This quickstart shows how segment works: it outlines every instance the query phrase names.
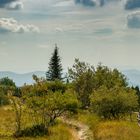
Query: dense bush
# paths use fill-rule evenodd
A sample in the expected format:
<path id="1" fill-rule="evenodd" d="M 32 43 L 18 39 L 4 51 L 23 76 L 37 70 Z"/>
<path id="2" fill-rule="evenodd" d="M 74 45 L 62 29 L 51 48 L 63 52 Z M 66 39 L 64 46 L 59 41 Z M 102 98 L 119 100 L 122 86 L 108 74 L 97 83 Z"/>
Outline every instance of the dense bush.
<path id="1" fill-rule="evenodd" d="M 43 122 L 41 123 L 46 123 L 43 125 L 47 126 L 50 125 L 54 123 L 55 119 L 61 116 L 68 111 L 75 112 L 77 110 L 78 106 L 78 101 L 73 93 L 69 92 L 67 92 L 63 94 L 60 92 L 49 92 L 51 93 L 47 93 L 47 95 L 41 96 L 36 96 L 28 97 L 26 100 L 26 102 L 27 108 L 33 110 L 33 112 L 36 114 L 33 116 L 37 117 L 39 115 L 42 119 L 43 117 Z"/>
<path id="2" fill-rule="evenodd" d="M 125 76 L 126 75 L 124 75 L 116 69 L 111 69 L 106 66 L 104 66 L 100 64 L 99 64 L 96 69 L 95 74 L 95 78 L 94 76 L 95 82 L 95 89 L 98 89 L 103 86 L 106 86 L 108 89 L 113 88 L 117 86 L 118 87 L 126 87 L 128 86 L 127 79 Z"/>
<path id="3" fill-rule="evenodd" d="M 35 84 L 30 86 L 26 85 L 25 86 L 21 88 L 22 95 L 20 98 L 11 96 L 11 101 L 12 101 L 16 116 L 16 120 L 17 127 L 18 125 L 17 130 L 15 134 L 17 137 L 20 136 L 29 136 L 30 131 L 32 136 L 39 135 L 43 135 L 40 131 L 40 124 L 44 125 L 45 132 L 50 126 L 55 124 L 55 120 L 63 115 L 68 112 L 76 112 L 79 105 L 78 101 L 76 96 L 72 90 L 69 90 L 65 91 L 65 85 L 62 83 L 58 81 L 50 82 L 49 83 L 43 80 L 39 79 L 35 76 L 33 77 L 37 79 Z M 24 111 L 25 112 L 32 118 L 32 120 L 33 126 L 29 128 L 25 128 L 24 130 L 21 130 L 22 126 L 21 119 Z M 37 126 L 38 127 L 33 127 L 35 126 Z"/>
<path id="4" fill-rule="evenodd" d="M 136 95 L 138 96 L 138 101 L 139 105 L 138 108 L 140 108 L 140 90 L 138 86 L 134 87 L 132 85 L 132 89 L 136 91 Z"/>
<path id="5" fill-rule="evenodd" d="M 66 84 L 65 84 L 59 80 L 55 80 L 55 81 L 45 83 L 47 84 L 47 86 L 48 90 L 53 92 L 57 92 L 58 91 L 64 93 L 66 90 L 67 89 Z"/>
<path id="6" fill-rule="evenodd" d="M 9 104 L 9 100 L 7 96 L 0 92 L 0 106 L 1 106 Z"/>
<path id="7" fill-rule="evenodd" d="M 89 71 L 85 73 L 84 73 L 81 75 L 79 77 L 76 81 L 73 82 L 74 89 L 76 92 L 77 97 L 80 102 L 82 103 L 81 106 L 83 108 L 87 108 L 90 104 L 90 100 L 89 98 L 91 94 L 93 91 L 94 87 L 94 83 L 93 72 Z"/>
<path id="8" fill-rule="evenodd" d="M 117 88 L 108 89 L 105 87 L 101 87 L 92 94 L 91 99 L 91 107 L 92 111 L 96 112 L 99 115 L 105 118 L 110 118 L 108 119 L 114 118 L 118 118 L 122 115 L 130 113 L 135 110 L 138 105 L 137 99 L 138 101 L 138 99 L 136 95 L 134 90 L 126 88 Z"/>
<path id="9" fill-rule="evenodd" d="M 23 137 L 32 136 L 33 137 L 46 135 L 48 132 L 48 131 L 42 123 L 41 125 L 37 125 L 30 127 L 26 128 L 26 129 L 15 132 L 14 136 L 17 137 Z"/>
<path id="10" fill-rule="evenodd" d="M 21 96 L 20 89 L 21 88 L 17 88 L 14 82 L 12 82 L 14 81 L 10 79 L 7 77 L 3 77 L 5 78 L 1 78 L 0 81 L 0 105 L 5 105 L 9 104 L 9 100 L 8 95 L 10 94 L 11 95 L 20 97 Z"/>
<path id="11" fill-rule="evenodd" d="M 5 78 L 1 78 L 0 81 L 0 85 L 8 86 L 15 87 L 16 87 L 16 86 L 12 79 L 7 78 L 9 77 L 3 77 Z"/>
<path id="12" fill-rule="evenodd" d="M 73 84 L 73 88 L 77 94 L 78 101 L 79 100 L 82 104 L 82 108 L 86 108 L 89 107 L 90 101 L 90 99 L 89 98 L 92 93 L 92 92 L 97 90 L 101 87 L 104 86 L 108 88 L 109 89 L 113 88 L 117 86 L 118 87 L 124 87 L 124 88 L 128 86 L 127 80 L 125 76 L 120 72 L 116 69 L 110 69 L 106 66 L 102 66 L 101 64 L 98 65 L 96 69 L 91 65 L 87 63 L 79 61 L 79 59 L 75 59 L 75 62 L 72 68 L 70 69 L 69 70 L 69 76 L 71 79 Z"/>
<path id="13" fill-rule="evenodd" d="M 72 68 L 70 69 L 69 70 L 69 76 L 72 81 L 73 85 L 73 88 L 77 95 L 78 100 L 81 102 L 81 107 L 83 108 L 87 108 L 89 106 L 90 102 L 89 97 L 91 94 L 94 88 L 94 84 L 95 84 L 94 80 L 94 76 L 95 72 L 94 67 L 90 65 L 89 64 L 84 62 L 80 62 L 79 59 L 75 59 L 75 62 Z"/>

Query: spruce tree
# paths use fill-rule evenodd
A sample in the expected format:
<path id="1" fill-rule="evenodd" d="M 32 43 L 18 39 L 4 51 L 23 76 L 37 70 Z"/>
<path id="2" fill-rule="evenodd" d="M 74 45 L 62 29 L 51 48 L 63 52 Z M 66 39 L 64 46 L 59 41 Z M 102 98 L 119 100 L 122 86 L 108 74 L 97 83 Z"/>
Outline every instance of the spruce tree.
<path id="1" fill-rule="evenodd" d="M 55 48 L 49 63 L 48 71 L 46 73 L 46 77 L 48 81 L 53 81 L 57 79 L 60 80 L 62 80 L 62 71 L 63 69 L 62 68 L 61 59 L 58 53 L 58 48 L 56 44 L 55 47 Z"/>

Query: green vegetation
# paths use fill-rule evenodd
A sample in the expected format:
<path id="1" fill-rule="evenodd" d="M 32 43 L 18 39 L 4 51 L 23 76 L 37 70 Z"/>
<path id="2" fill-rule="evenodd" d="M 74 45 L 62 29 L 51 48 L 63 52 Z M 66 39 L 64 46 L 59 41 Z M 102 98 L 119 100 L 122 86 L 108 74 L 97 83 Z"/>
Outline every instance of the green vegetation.
<path id="1" fill-rule="evenodd" d="M 125 116 L 123 115 L 127 115 L 136 110 L 138 106 L 138 101 L 137 103 L 138 98 L 134 90 L 133 90 L 129 88 L 121 88 L 115 87 L 117 88 L 107 89 L 106 87 L 102 87 L 95 91 L 91 96 L 91 110 L 92 110 L 98 114 L 100 116 L 105 118 L 112 119 L 117 118 L 115 119 Z"/>
<path id="2" fill-rule="evenodd" d="M 0 128 L 0 139 L 9 139 L 30 140 L 34 139 L 41 140 L 65 140 L 80 139 L 79 132 L 88 135 L 89 130 L 92 133 L 95 140 L 140 140 L 140 128 L 138 127 L 136 115 L 140 109 L 140 91 L 138 87 L 129 87 L 126 77 L 116 69 L 111 69 L 106 66 L 99 64 L 96 68 L 89 64 L 81 61 L 79 59 L 75 59 L 74 65 L 68 70 L 66 82 L 62 80 L 62 67 L 57 46 L 56 46 L 52 57 L 49 64 L 49 70 L 47 73 L 47 79 L 39 78 L 35 75 L 32 76 L 36 83 L 30 85 L 26 85 L 17 88 L 14 82 L 7 77 L 0 80 Z M 71 119 L 73 123 L 70 125 Z M 87 136 L 83 136 L 84 140 Z"/>
<path id="3" fill-rule="evenodd" d="M 97 125 L 98 125 L 101 120 L 96 114 L 93 114 L 88 111 L 80 111 L 78 114 L 74 115 L 74 119 L 75 119 L 83 123 L 84 124 L 88 125 L 91 130 L 92 130 L 93 133 L 93 135 L 96 130 Z"/>
<path id="4" fill-rule="evenodd" d="M 69 70 L 69 76 L 71 81 L 72 79 L 73 88 L 77 95 L 78 100 L 81 102 L 81 107 L 84 108 L 88 107 L 90 104 L 89 96 L 90 96 L 94 88 L 94 83 L 95 85 L 94 80 L 95 71 L 93 67 L 88 64 L 84 62 L 80 62 L 79 59 L 75 59 L 75 62 L 72 68 L 70 69 Z"/>
<path id="5" fill-rule="evenodd" d="M 21 94 L 22 92 L 22 97 L 19 97 L 21 98 L 11 96 L 9 97 L 13 106 L 14 112 L 15 110 L 16 122 L 16 131 L 14 135 L 17 137 L 26 136 L 39 136 L 46 135 L 48 132 L 49 127 L 55 125 L 56 119 L 64 114 L 68 112 L 76 112 L 76 111 L 78 107 L 78 101 L 74 93 L 71 92 L 67 90 L 64 94 L 59 88 L 54 92 L 53 93 L 51 88 L 51 90 L 47 89 L 47 88 L 50 83 L 51 82 L 48 83 L 39 79 L 36 76 L 36 83 L 28 88 L 28 86 L 22 87 Z M 21 125 L 26 125 L 22 123 L 22 116 L 23 118 L 25 113 L 28 115 L 26 115 L 27 119 L 31 119 L 32 125 L 28 126 L 23 129 Z M 28 89 L 28 91 L 26 94 L 26 89 Z"/>
<path id="6" fill-rule="evenodd" d="M 15 140 L 15 138 L 13 136 L 13 134 L 15 130 L 15 125 L 14 116 L 15 116 L 13 111 L 11 107 L 9 106 L 3 106 L 5 107 L 0 107 L 0 123 L 0 139 L 5 140 Z M 60 140 L 62 139 L 67 140 L 71 140 L 72 138 L 71 129 L 70 129 L 64 124 L 59 121 L 57 121 L 55 125 L 49 127 L 48 132 L 48 134 L 44 136 L 40 136 L 34 137 L 33 136 L 29 137 L 22 137 L 16 138 L 18 140 Z M 22 127 L 31 126 L 31 120 L 32 122 L 31 118 L 28 117 L 28 114 L 24 114 L 24 118 L 22 119 L 22 123 L 24 123 L 24 126 L 22 124 Z"/>
<path id="7" fill-rule="evenodd" d="M 106 122 L 101 122 L 97 127 L 95 135 L 95 140 L 139 140 L 140 138 L 140 129 L 138 125 L 136 124 L 138 123 L 123 121 L 104 121 Z"/>
<path id="8" fill-rule="evenodd" d="M 9 77 L 5 77 L 1 79 L 0 80 L 0 106 L 9 104 L 9 100 L 8 100 L 7 96 L 10 91 L 12 91 L 13 94 L 15 95 L 15 94 L 19 95 L 19 92 L 16 91 L 18 91 L 14 82 L 12 82 L 14 81 L 8 78 Z"/>
<path id="9" fill-rule="evenodd" d="M 62 80 L 62 69 L 63 71 L 60 57 L 58 53 L 58 48 L 56 44 L 55 47 L 55 48 L 49 63 L 48 72 L 47 70 L 46 76 L 48 81 L 53 81 L 57 79 L 60 80 Z"/>
<path id="10" fill-rule="evenodd" d="M 91 113 L 87 111 L 83 111 L 81 112 L 80 112 L 76 115 L 74 117 L 76 120 L 88 125 L 93 134 L 94 138 L 94 140 L 139 140 L 140 136 L 140 129 L 135 120 L 136 120 L 136 114 L 133 115 L 133 119 L 134 120 L 130 121 L 130 118 L 126 118 L 126 117 L 122 119 L 118 120 L 119 119 L 111 120 L 106 120 L 102 119 L 98 116 L 95 114 L 91 114 Z"/>
<path id="11" fill-rule="evenodd" d="M 73 138 L 72 134 L 71 133 L 71 129 L 67 128 L 69 127 L 62 123 L 57 125 L 56 125 L 49 128 L 49 137 L 48 135 L 47 140 L 72 140 Z"/>

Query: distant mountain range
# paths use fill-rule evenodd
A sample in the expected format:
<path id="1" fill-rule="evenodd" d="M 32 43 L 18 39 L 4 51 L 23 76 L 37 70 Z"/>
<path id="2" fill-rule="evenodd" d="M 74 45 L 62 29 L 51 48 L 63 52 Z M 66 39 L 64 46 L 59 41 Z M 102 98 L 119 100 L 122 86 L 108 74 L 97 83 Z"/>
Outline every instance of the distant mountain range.
<path id="1" fill-rule="evenodd" d="M 130 85 L 139 86 L 140 88 L 140 70 L 130 69 L 131 70 L 126 70 L 122 71 L 123 74 L 127 76 L 128 80 Z"/>
<path id="2" fill-rule="evenodd" d="M 37 71 L 21 74 L 20 74 L 8 71 L 0 71 L 0 78 L 7 77 L 11 78 L 9 79 L 13 79 L 13 81 L 17 84 L 15 85 L 20 86 L 24 85 L 24 83 L 28 84 L 32 84 L 34 82 L 32 78 L 33 73 L 34 74 L 38 76 L 39 77 L 44 77 L 45 79 L 45 72 L 43 71 Z M 140 86 L 140 72 L 139 70 L 135 70 L 131 69 L 129 70 L 123 70 L 122 73 L 127 76 L 130 86 L 131 85 L 137 86 L 136 85 Z"/>
<path id="3" fill-rule="evenodd" d="M 21 86 L 25 84 L 25 83 L 28 84 L 32 84 L 34 82 L 32 78 L 33 73 L 34 74 L 38 76 L 39 77 L 45 77 L 45 72 L 43 71 L 38 71 L 32 72 L 21 74 L 16 73 L 8 71 L 0 71 L 0 78 L 7 77 L 8 77 L 13 80 L 16 84 L 17 86 Z"/>

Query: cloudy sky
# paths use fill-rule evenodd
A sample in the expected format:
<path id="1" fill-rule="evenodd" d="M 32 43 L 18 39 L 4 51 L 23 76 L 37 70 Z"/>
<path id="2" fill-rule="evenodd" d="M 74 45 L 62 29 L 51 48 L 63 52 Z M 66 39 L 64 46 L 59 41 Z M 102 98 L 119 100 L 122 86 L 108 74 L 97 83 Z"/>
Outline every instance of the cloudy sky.
<path id="1" fill-rule="evenodd" d="M 54 48 L 55 43 L 57 43 L 62 59 L 63 66 L 65 69 L 73 64 L 75 58 L 80 58 L 80 60 L 88 62 L 96 66 L 100 62 L 111 67 L 116 67 L 122 69 L 140 69 L 140 4 L 140 0 L 0 0 L 0 71 L 12 71 L 21 73 L 39 70 L 47 70 L 49 59 Z"/>

